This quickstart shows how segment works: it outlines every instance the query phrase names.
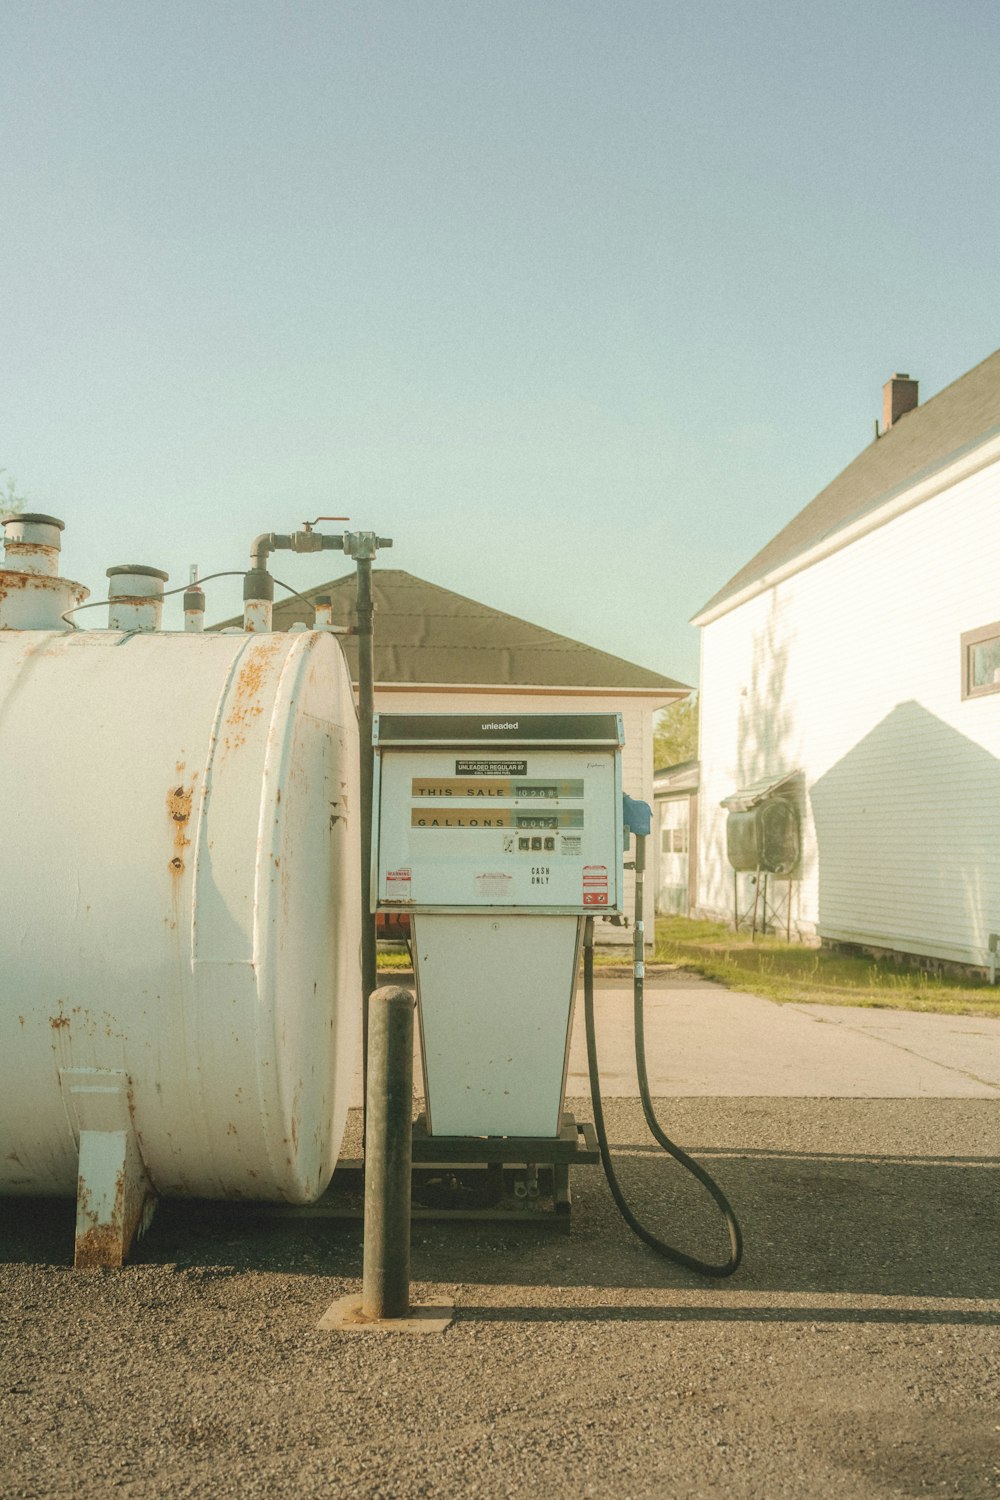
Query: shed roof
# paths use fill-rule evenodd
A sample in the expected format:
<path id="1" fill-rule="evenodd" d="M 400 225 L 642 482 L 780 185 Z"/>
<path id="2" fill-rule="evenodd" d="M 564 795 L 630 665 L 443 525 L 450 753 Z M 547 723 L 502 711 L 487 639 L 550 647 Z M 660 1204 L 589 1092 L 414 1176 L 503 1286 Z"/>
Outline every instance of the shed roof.
<path id="1" fill-rule="evenodd" d="M 896 421 L 889 430 L 876 439 L 710 599 L 694 618 L 696 622 L 770 574 L 880 507 L 903 490 L 934 473 L 1000 431 L 1000 349 L 930 399 Z"/>
<path id="2" fill-rule="evenodd" d="M 374 659 L 376 682 L 398 684 L 572 687 L 618 690 L 661 691 L 671 696 L 689 691 L 686 685 L 641 666 L 477 602 L 401 570 L 373 568 L 372 589 L 376 613 Z M 353 572 L 302 593 L 305 600 L 329 594 L 336 623 L 353 624 L 356 583 Z M 300 599 L 287 597 L 274 605 L 274 628 L 286 629 L 295 622 L 312 623 L 312 610 Z M 344 642 L 353 677 L 357 680 L 357 642 L 349 636 Z M 242 623 L 234 618 L 215 628 Z"/>

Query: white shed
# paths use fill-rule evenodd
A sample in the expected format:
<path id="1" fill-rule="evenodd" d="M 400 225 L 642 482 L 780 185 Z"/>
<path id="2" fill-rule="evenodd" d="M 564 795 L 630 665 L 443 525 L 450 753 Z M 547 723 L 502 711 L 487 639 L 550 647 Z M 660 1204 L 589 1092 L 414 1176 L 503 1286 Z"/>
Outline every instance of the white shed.
<path id="1" fill-rule="evenodd" d="M 803 852 L 790 889 L 792 928 L 798 934 L 985 967 L 992 937 L 1000 926 L 1000 350 L 920 407 L 915 382 L 899 374 L 886 383 L 883 433 L 705 605 L 693 622 L 702 628 L 699 871 L 697 908 L 702 915 L 732 917 L 734 904 L 750 905 L 752 874 L 735 878 L 727 858 L 725 798 L 767 778 L 797 776 Z"/>
<path id="2" fill-rule="evenodd" d="M 699 773 L 697 759 L 691 759 L 668 767 L 655 769 L 653 782 L 654 808 L 653 828 L 654 838 L 650 864 L 657 914 L 689 916 L 696 897 L 697 887 L 697 843 L 696 839 Z"/>
<path id="3" fill-rule="evenodd" d="M 587 712 L 621 711 L 624 720 L 623 787 L 631 796 L 653 803 L 653 718 L 657 711 L 691 692 L 688 686 L 636 664 L 518 618 L 397 569 L 373 568 L 375 711 L 436 713 Z M 306 601 L 329 595 L 336 623 L 354 624 L 355 576 L 353 572 L 306 592 Z M 285 629 L 297 621 L 312 622 L 312 607 L 292 597 L 275 604 L 274 628 Z M 645 922 L 652 933 L 654 892 L 647 881 Z M 357 679 L 356 644 L 350 637 L 344 642 L 355 683 Z M 598 924 L 598 939 L 624 939 L 622 930 Z M 631 919 L 633 896 L 630 875 L 626 877 L 627 911 Z"/>

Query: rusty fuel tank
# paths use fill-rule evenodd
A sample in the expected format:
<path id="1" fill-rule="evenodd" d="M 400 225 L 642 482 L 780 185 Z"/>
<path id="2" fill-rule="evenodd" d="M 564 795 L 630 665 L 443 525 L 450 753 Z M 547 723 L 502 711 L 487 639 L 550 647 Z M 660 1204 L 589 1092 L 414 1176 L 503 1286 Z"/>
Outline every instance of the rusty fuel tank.
<path id="1" fill-rule="evenodd" d="M 114 1263 L 159 1194 L 310 1202 L 324 1191 L 336 1162 L 348 1108 L 360 1022 L 359 780 L 357 719 L 350 678 L 339 642 L 328 633 L 139 633 L 60 629 L 0 630 L 0 738 L 5 836 L 0 842 L 0 1195 L 78 1193 L 77 1262 Z"/>

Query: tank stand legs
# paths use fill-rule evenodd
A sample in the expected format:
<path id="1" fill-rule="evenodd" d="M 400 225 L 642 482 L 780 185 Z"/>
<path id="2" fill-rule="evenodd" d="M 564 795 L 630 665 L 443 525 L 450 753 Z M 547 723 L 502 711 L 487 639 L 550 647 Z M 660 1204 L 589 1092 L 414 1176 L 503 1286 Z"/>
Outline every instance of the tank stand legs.
<path id="1" fill-rule="evenodd" d="M 156 1200 L 143 1163 L 132 1120 L 129 1081 L 125 1072 L 93 1069 L 66 1069 L 59 1071 L 68 1113 L 79 1138 L 79 1165 L 74 1262 L 75 1268 L 106 1267 L 119 1268 L 126 1262 L 135 1235 L 143 1233 L 151 1220 Z"/>

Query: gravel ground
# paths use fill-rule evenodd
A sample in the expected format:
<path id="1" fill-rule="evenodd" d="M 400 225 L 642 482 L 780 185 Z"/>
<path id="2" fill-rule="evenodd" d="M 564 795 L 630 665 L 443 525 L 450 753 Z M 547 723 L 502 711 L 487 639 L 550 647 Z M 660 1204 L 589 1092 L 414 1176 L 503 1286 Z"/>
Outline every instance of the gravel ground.
<path id="1" fill-rule="evenodd" d="M 618 1217 L 598 1167 L 575 1170 L 572 1237 L 524 1224 L 415 1224 L 413 1298 L 454 1297 L 457 1318 L 443 1336 L 321 1333 L 314 1326 L 332 1299 L 360 1290 L 361 1227 L 343 1220 L 271 1219 L 197 1205 L 163 1204 L 134 1264 L 121 1273 L 71 1270 L 72 1204 L 8 1203 L 0 1247 L 0 1490 L 4 1497 L 451 1497 L 765 1497 L 996 1496 L 1000 1479 L 1000 1286 L 997 1104 L 986 1099 L 687 1099 L 662 1102 L 664 1122 L 708 1163 L 738 1207 L 748 1244 L 744 1268 L 732 1282 L 707 1283 L 656 1258 L 630 1235 Z M 627 1188 L 657 1229 L 718 1255 L 724 1241 L 698 1193 L 648 1143 L 637 1102 L 613 1099 L 607 1109 Z"/>

